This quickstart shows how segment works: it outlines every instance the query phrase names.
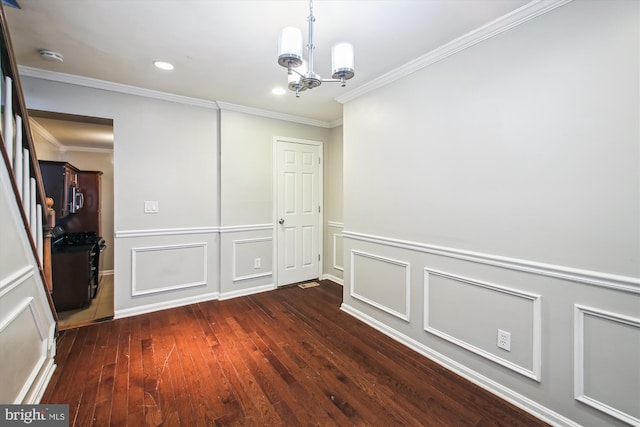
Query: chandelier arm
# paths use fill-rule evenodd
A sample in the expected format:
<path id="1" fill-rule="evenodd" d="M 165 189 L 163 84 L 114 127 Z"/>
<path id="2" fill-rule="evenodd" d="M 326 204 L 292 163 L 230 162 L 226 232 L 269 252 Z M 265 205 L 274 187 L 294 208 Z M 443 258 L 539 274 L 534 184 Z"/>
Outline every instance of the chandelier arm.
<path id="1" fill-rule="evenodd" d="M 293 68 L 291 68 L 290 71 L 297 74 L 298 76 L 302 77 L 306 76 L 304 74 L 299 72 L 297 69 Z"/>

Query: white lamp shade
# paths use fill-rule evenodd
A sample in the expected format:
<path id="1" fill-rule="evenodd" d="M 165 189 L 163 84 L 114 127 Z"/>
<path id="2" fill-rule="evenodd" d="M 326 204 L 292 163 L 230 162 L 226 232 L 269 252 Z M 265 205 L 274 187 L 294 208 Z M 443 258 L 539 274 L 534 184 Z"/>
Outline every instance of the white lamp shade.
<path id="1" fill-rule="evenodd" d="M 279 39 L 278 48 L 278 58 L 294 58 L 301 59 L 303 50 L 303 37 L 300 29 L 293 27 L 286 27 L 282 29 Z"/>
<path id="2" fill-rule="evenodd" d="M 332 60 L 332 72 L 334 75 L 341 72 L 347 72 L 353 75 L 354 67 L 354 51 L 353 46 L 349 43 L 343 42 L 337 44 L 333 46 L 331 50 Z"/>

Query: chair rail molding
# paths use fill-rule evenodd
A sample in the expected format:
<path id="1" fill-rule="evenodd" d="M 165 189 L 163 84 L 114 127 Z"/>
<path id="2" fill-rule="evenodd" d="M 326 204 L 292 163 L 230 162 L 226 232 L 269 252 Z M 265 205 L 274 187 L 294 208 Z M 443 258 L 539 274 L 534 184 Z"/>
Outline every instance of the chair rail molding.
<path id="1" fill-rule="evenodd" d="M 498 267 L 556 278 L 583 284 L 601 287 L 640 295 L 640 278 L 631 277 L 593 271 L 520 259 L 505 257 L 489 254 L 427 244 L 366 234 L 346 230 L 341 233 L 345 238 L 426 253 Z"/>
<path id="2" fill-rule="evenodd" d="M 202 234 L 208 234 L 221 232 L 219 227 L 187 227 L 185 228 L 171 228 L 159 229 L 137 230 L 121 230 L 115 231 L 114 236 L 117 238 L 128 238 L 149 237 L 162 236 L 179 235 Z"/>
<path id="3" fill-rule="evenodd" d="M 263 224 L 246 224 L 242 225 L 220 226 L 219 229 L 219 233 L 235 233 L 239 232 L 262 231 L 270 231 L 274 229 L 274 225 L 269 223 Z"/>

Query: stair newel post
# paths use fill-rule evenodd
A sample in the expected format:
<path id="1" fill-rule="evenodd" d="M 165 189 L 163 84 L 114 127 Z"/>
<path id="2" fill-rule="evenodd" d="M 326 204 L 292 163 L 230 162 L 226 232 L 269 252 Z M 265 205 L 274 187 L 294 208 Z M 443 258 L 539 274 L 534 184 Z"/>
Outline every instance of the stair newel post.
<path id="1" fill-rule="evenodd" d="M 55 223 L 55 212 L 53 208 L 54 202 L 53 198 L 47 197 L 46 200 L 48 216 L 47 214 L 48 222 L 43 225 L 43 257 L 42 264 L 47 288 L 50 293 L 53 291 L 52 266 L 51 261 L 51 241 L 52 233 Z"/>

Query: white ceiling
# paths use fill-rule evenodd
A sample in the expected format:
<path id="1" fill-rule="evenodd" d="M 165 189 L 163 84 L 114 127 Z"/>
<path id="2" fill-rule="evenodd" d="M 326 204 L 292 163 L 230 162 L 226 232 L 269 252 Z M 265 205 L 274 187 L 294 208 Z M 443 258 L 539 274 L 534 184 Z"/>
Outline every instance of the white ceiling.
<path id="1" fill-rule="evenodd" d="M 286 88 L 286 70 L 277 64 L 277 41 L 280 28 L 291 25 L 301 27 L 306 38 L 308 1 L 231 0 L 17 0 L 23 9 L 5 8 L 18 65 L 102 80 L 212 101 L 219 101 L 330 122 L 342 118 L 342 107 L 335 98 L 526 4 L 530 0 L 315 0 L 315 71 L 324 77 L 330 77 L 330 46 L 339 41 L 350 41 L 355 47 L 356 76 L 343 88 L 334 83 L 326 83 L 296 99 L 292 91 L 278 97 L 270 92 L 275 86 Z M 64 56 L 64 63 L 45 62 L 38 54 L 39 49 L 53 49 Z M 156 69 L 151 63 L 155 60 L 164 60 L 175 64 L 175 70 L 169 72 Z"/>

